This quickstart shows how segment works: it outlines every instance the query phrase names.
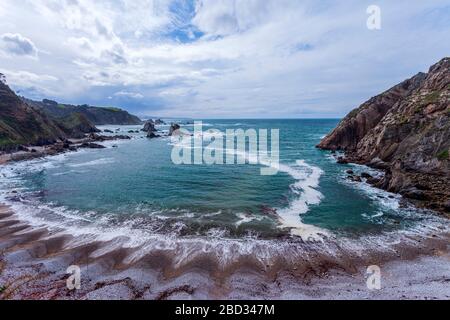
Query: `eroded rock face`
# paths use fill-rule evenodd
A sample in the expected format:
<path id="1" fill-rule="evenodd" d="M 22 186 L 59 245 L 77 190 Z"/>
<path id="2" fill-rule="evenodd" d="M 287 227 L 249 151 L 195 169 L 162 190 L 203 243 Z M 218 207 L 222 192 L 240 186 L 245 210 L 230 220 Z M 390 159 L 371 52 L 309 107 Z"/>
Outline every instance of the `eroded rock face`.
<path id="1" fill-rule="evenodd" d="M 343 149 L 346 153 L 346 160 L 364 164 L 386 170 L 386 176 L 375 185 L 393 192 L 401 193 L 417 202 L 418 205 L 441 211 L 448 211 L 446 205 L 450 199 L 450 163 L 449 159 L 450 141 L 450 58 L 445 58 L 431 68 L 427 74 L 419 74 L 403 83 L 368 101 L 345 118 L 334 131 L 319 144 L 319 148 L 331 150 Z"/>
<path id="2" fill-rule="evenodd" d="M 322 149 L 333 150 L 343 150 L 347 151 L 355 149 L 359 141 L 365 137 L 369 131 L 376 127 L 390 109 L 397 103 L 410 94 L 422 84 L 427 74 L 420 73 L 409 79 L 381 94 L 372 98 L 358 108 L 354 110 L 348 115 L 344 119 L 333 132 L 322 140 L 318 147 Z"/>

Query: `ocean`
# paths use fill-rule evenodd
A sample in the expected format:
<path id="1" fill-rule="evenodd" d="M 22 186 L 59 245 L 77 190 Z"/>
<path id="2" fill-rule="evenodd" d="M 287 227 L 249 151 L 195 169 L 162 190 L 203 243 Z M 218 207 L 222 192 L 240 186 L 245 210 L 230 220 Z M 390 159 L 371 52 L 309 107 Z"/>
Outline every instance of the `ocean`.
<path id="1" fill-rule="evenodd" d="M 256 261 L 266 263 L 276 257 L 306 258 L 318 253 L 334 256 L 345 253 L 354 254 L 368 250 L 389 250 L 393 245 L 413 243 L 424 237 L 449 230 L 446 221 L 434 214 L 403 203 L 400 197 L 372 187 L 365 183 L 350 182 L 346 171 L 350 169 L 357 173 L 368 172 L 375 176 L 381 173 L 360 165 L 339 165 L 329 152 L 315 148 L 319 141 L 337 125 L 338 120 L 203 120 L 203 131 L 234 129 L 279 129 L 280 142 L 279 147 L 280 159 L 279 172 L 275 175 L 260 175 L 260 164 L 209 165 L 205 164 L 177 165 L 170 158 L 174 145 L 169 138 L 147 139 L 144 133 L 127 132 L 139 130 L 143 126 L 101 126 L 121 134 L 130 134 L 132 140 L 105 142 L 106 149 L 79 151 L 36 160 L 5 165 L 0 168 L 0 202 L 10 205 L 19 216 L 34 226 L 49 228 L 54 234 L 67 233 L 75 236 L 74 241 L 78 244 L 95 240 L 111 241 L 116 245 L 139 249 L 128 259 L 134 262 L 153 251 L 170 253 L 176 263 L 181 264 L 203 255 L 212 255 L 223 263 L 236 261 L 243 257 L 251 257 Z M 167 131 L 169 126 L 160 126 L 159 131 Z M 192 125 L 183 125 L 188 130 L 192 130 Z"/>

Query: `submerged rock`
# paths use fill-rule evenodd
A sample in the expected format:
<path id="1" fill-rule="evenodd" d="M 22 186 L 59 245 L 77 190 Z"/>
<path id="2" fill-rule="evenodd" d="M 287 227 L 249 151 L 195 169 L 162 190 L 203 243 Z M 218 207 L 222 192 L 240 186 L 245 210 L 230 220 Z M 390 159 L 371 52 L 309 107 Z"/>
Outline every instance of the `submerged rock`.
<path id="1" fill-rule="evenodd" d="M 88 140 L 102 142 L 106 141 L 119 140 L 130 140 L 131 138 L 130 136 L 124 135 L 120 135 L 108 136 L 100 135 L 93 133 L 88 136 Z"/>
<path id="2" fill-rule="evenodd" d="M 79 147 L 80 148 L 99 149 L 103 149 L 107 148 L 105 146 L 94 143 L 90 143 L 84 142 L 86 143 L 82 143 Z"/>
<path id="3" fill-rule="evenodd" d="M 156 138 L 160 138 L 161 136 L 154 133 L 156 132 L 150 132 L 147 134 L 147 138 L 152 139 Z"/>
<path id="4" fill-rule="evenodd" d="M 351 175 L 347 177 L 348 179 L 354 182 L 362 182 L 362 180 L 360 176 L 357 176 Z"/>
<path id="5" fill-rule="evenodd" d="M 269 206 L 265 205 L 261 205 L 260 208 L 260 212 L 263 214 L 275 217 L 279 217 L 278 216 L 277 210 Z"/>
<path id="6" fill-rule="evenodd" d="M 112 137 L 114 141 L 115 140 L 131 140 L 131 137 L 126 135 L 116 135 Z"/>
<path id="7" fill-rule="evenodd" d="M 346 158 L 341 156 L 342 157 L 338 157 L 337 159 L 337 163 L 340 164 L 348 164 L 349 162 Z"/>
<path id="8" fill-rule="evenodd" d="M 361 172 L 361 177 L 367 179 L 373 178 L 372 175 L 369 174 L 365 172 L 363 172 L 362 174 Z"/>

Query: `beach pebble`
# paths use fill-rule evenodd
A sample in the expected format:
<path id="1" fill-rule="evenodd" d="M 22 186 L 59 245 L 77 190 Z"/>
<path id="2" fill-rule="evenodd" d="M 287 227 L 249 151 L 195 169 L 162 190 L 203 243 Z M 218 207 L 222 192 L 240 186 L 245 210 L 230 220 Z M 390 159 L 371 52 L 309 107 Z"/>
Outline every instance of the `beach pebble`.
<path id="1" fill-rule="evenodd" d="M 121 283 L 116 283 L 118 284 L 108 285 L 94 291 L 90 292 L 86 295 L 86 299 L 91 300 L 128 300 L 134 297 L 132 290 L 126 285 Z"/>

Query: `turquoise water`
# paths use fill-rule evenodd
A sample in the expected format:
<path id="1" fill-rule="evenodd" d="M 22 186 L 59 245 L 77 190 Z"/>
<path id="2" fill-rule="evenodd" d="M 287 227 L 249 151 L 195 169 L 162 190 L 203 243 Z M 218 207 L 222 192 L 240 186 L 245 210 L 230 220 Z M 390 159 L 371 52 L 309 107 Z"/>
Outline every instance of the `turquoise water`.
<path id="1" fill-rule="evenodd" d="M 398 197 L 372 188 L 365 184 L 357 184 L 347 181 L 345 171 L 351 168 L 357 172 L 370 170 L 361 166 L 339 165 L 329 153 L 315 148 L 320 140 L 337 125 L 338 120 L 204 120 L 204 130 L 249 129 L 280 129 L 280 172 L 273 176 L 261 176 L 260 165 L 176 165 L 170 160 L 173 146 L 168 138 L 149 140 L 141 133 L 133 133 L 131 141 L 107 142 L 107 149 L 81 151 L 32 162 L 13 165 L 2 169 L 4 200 L 17 204 L 27 205 L 29 215 L 55 220 L 55 212 L 66 218 L 80 218 L 85 225 L 104 225 L 149 231 L 153 234 L 206 237 L 210 236 L 237 239 L 250 236 L 265 239 L 274 239 L 286 236 L 309 236 L 313 234 L 353 237 L 381 234 L 388 231 L 404 230 L 421 224 L 431 216 L 410 208 L 401 208 Z M 126 133 L 130 130 L 139 130 L 139 126 L 103 127 Z M 20 190 L 20 196 L 7 193 L 13 189 Z M 159 127 L 164 131 L 168 127 Z M 189 131 L 193 126 L 186 126 Z"/>

